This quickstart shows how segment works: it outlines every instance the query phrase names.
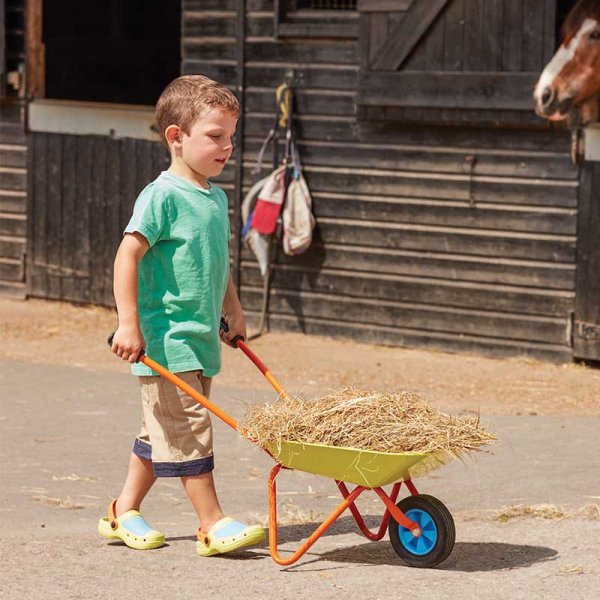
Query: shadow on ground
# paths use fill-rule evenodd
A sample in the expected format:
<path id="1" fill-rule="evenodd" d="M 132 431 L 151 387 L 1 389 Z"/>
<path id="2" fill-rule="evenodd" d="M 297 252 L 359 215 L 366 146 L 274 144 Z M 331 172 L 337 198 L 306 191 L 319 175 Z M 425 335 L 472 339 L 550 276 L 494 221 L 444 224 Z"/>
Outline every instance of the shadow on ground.
<path id="1" fill-rule="evenodd" d="M 558 554 L 557 550 L 542 546 L 522 545 L 494 542 L 457 542 L 450 557 L 435 569 L 446 571 L 469 572 L 486 572 L 529 567 L 537 563 L 553 560 Z M 387 537 L 380 542 L 368 542 L 323 552 L 319 552 L 319 540 L 297 563 L 283 570 L 291 572 L 302 571 L 315 571 L 337 569 L 345 567 L 320 564 L 325 562 L 344 563 L 355 565 L 388 565 L 408 568 L 395 553 Z M 319 522 L 304 524 L 278 526 L 278 546 L 282 558 L 289 558 L 313 532 L 319 526 Z M 269 559 L 268 548 L 268 538 L 259 547 L 240 551 L 221 557 L 234 560 L 252 560 Z M 338 519 L 324 537 L 354 533 L 358 533 L 358 529 L 353 518 L 349 516 Z M 376 530 L 380 523 L 380 518 L 366 515 L 365 522 L 372 530 Z M 194 541 L 196 536 L 177 536 L 168 538 L 169 541 Z M 282 544 L 295 543 L 296 547 L 281 549 Z M 121 542 L 111 542 L 110 545 L 121 545 Z"/>
<path id="2" fill-rule="evenodd" d="M 534 564 L 554 559 L 558 553 L 555 549 L 542 546 L 522 545 L 493 542 L 457 542 L 449 559 L 436 568 L 447 571 L 472 572 L 484 572 L 528 567 Z M 297 569 L 305 570 L 310 565 L 314 566 L 323 561 L 352 564 L 405 566 L 395 552 L 387 538 L 379 542 L 369 542 L 318 553 L 318 540 L 306 556 L 297 566 L 292 566 L 288 570 L 293 571 Z M 289 542 L 301 542 L 307 539 L 319 523 L 283 526 L 278 527 L 278 541 L 280 545 Z M 358 529 L 353 518 L 349 516 L 338 520 L 324 536 L 358 533 Z M 372 530 L 376 530 L 380 523 L 380 518 L 367 516 L 364 521 Z M 289 553 L 286 551 L 281 554 L 288 557 Z"/>

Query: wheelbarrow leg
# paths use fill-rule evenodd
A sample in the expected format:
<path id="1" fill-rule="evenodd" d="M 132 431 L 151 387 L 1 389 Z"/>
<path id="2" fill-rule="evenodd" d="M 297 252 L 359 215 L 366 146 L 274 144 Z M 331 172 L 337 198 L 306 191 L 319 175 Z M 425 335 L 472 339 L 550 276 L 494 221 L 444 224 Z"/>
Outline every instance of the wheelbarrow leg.
<path id="1" fill-rule="evenodd" d="M 304 555 L 317 540 L 335 521 L 345 510 L 351 506 L 358 497 L 366 488 L 359 486 L 355 488 L 333 512 L 311 535 L 289 558 L 284 558 L 278 553 L 277 546 L 277 514 L 276 485 L 275 480 L 283 465 L 277 464 L 271 471 L 269 479 L 269 544 L 270 554 L 273 560 L 278 564 L 284 566 L 291 565 Z"/>
<path id="2" fill-rule="evenodd" d="M 349 508 L 359 528 L 365 537 L 374 541 L 380 541 L 384 536 L 388 526 L 390 515 L 389 509 L 386 507 L 379 529 L 376 533 L 369 530 L 363 518 L 355 504 L 354 503 L 349 506 Z M 390 496 L 390 498 L 395 505 L 402 482 L 397 482 L 393 487 Z M 336 479 L 336 483 L 344 498 L 348 498 L 350 494 L 344 482 L 338 481 Z"/>

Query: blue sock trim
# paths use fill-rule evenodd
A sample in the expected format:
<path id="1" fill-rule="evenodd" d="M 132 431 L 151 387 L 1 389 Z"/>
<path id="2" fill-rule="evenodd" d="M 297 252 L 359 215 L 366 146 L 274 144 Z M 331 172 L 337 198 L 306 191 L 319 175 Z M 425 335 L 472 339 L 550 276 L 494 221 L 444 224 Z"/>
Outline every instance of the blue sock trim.
<path id="1" fill-rule="evenodd" d="M 175 463 L 169 462 L 153 462 L 154 475 L 157 477 L 172 477 L 193 476 L 214 471 L 214 457 L 212 456 L 194 460 Z"/>
<path id="2" fill-rule="evenodd" d="M 151 445 L 143 441 L 136 437 L 133 448 L 133 453 L 141 458 L 146 460 L 151 461 L 152 457 L 152 449 Z"/>

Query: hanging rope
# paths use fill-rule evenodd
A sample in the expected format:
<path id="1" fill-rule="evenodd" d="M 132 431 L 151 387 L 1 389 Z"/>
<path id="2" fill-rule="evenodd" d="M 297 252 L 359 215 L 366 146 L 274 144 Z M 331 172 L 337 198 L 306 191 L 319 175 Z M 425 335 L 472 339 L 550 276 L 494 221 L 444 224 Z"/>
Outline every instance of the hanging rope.
<path id="1" fill-rule="evenodd" d="M 278 106 L 280 114 L 279 125 L 282 129 L 287 129 L 288 119 L 291 113 L 291 105 L 292 99 L 291 88 L 287 83 L 283 83 L 276 88 L 276 102 Z"/>

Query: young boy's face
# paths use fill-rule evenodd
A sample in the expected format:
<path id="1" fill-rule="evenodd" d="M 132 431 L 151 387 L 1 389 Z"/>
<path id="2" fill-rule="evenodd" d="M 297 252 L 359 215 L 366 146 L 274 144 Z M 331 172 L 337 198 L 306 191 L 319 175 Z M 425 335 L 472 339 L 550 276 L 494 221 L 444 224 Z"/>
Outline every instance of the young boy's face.
<path id="1" fill-rule="evenodd" d="M 214 177 L 219 175 L 230 158 L 233 150 L 233 139 L 237 123 L 238 117 L 232 113 L 218 108 L 212 108 L 198 119 L 192 126 L 188 135 L 182 132 L 181 143 L 181 157 L 188 167 L 198 174 L 207 177 Z"/>

